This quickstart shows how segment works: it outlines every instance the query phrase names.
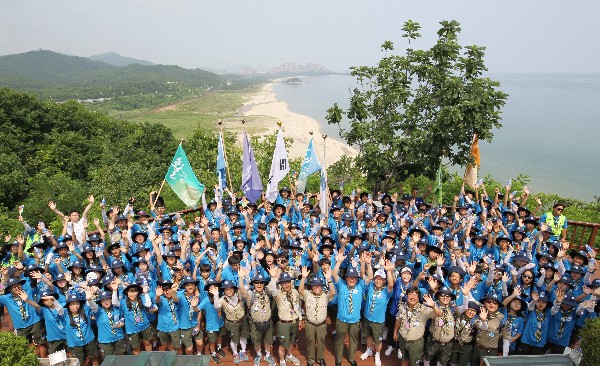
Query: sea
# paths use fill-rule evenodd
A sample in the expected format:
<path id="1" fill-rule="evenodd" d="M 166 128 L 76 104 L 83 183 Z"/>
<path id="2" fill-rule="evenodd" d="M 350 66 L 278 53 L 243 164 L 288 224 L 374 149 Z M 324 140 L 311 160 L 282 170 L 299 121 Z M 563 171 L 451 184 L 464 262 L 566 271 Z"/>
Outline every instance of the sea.
<path id="1" fill-rule="evenodd" d="M 500 82 L 500 89 L 509 95 L 506 104 L 502 109 L 502 128 L 494 130 L 494 137 L 491 143 L 480 141 L 481 164 L 478 176 L 489 175 L 505 183 L 521 174 L 527 175 L 530 180 L 528 187 L 532 194 L 536 192 L 555 193 L 562 197 L 595 202 L 595 196 L 600 196 L 600 81 L 600 74 L 585 75 L 581 74 L 491 74 L 487 76 Z M 320 123 L 323 131 L 332 137 L 340 139 L 338 125 L 328 125 L 325 119 L 327 109 L 337 102 L 344 111 L 348 107 L 352 89 L 357 86 L 356 79 L 350 75 L 301 76 L 302 83 L 275 83 L 273 88 L 279 100 L 285 101 L 291 111 L 312 117 Z M 344 120 L 341 127 L 349 127 L 349 120 Z M 461 167 L 450 167 L 454 171 L 460 171 Z"/>

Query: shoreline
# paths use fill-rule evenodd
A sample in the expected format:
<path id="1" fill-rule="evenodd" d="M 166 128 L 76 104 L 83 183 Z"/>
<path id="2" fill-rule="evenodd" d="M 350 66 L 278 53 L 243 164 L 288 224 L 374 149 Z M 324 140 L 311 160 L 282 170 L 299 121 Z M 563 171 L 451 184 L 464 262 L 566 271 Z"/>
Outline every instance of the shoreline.
<path id="1" fill-rule="evenodd" d="M 264 130 L 256 134 L 260 136 L 271 135 L 277 131 L 278 127 L 276 122 L 281 120 L 284 137 L 288 137 L 294 140 L 288 151 L 288 157 L 292 159 L 297 157 L 304 158 L 311 136 L 309 132 L 313 132 L 314 143 L 319 159 L 323 164 L 323 150 L 324 144 L 322 136 L 323 132 L 318 121 L 308 116 L 292 112 L 284 101 L 278 100 L 273 90 L 273 82 L 269 82 L 247 100 L 238 112 L 240 116 L 252 118 L 252 125 Z M 354 148 L 335 138 L 328 136 L 326 140 L 326 156 L 325 166 L 327 167 L 337 161 L 343 156 L 356 156 L 359 152 Z"/>

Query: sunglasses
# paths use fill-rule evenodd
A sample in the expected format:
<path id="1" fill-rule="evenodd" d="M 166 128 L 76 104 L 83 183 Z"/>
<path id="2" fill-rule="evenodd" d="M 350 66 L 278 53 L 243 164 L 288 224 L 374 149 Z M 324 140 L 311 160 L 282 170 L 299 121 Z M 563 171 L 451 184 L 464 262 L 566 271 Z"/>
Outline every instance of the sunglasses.
<path id="1" fill-rule="evenodd" d="M 442 294 L 438 296 L 442 297 L 450 297 L 450 295 L 448 294 Z"/>
<path id="2" fill-rule="evenodd" d="M 561 212 L 565 209 L 561 208 L 557 208 L 555 209 L 559 212 Z"/>
<path id="3" fill-rule="evenodd" d="M 522 278 L 531 279 L 534 277 L 530 275 L 522 275 Z"/>
<path id="4" fill-rule="evenodd" d="M 494 300 L 486 300 L 485 303 L 488 304 L 494 304 L 494 305 L 498 304 L 498 302 Z"/>
<path id="5" fill-rule="evenodd" d="M 284 258 L 281 258 L 277 259 L 277 262 L 287 262 L 288 260 Z"/>

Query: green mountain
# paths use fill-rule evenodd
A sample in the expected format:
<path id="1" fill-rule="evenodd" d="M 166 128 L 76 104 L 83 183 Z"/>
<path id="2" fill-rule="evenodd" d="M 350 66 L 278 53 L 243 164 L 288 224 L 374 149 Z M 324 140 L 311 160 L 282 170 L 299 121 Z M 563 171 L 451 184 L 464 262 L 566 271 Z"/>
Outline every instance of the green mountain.
<path id="1" fill-rule="evenodd" d="M 114 52 L 108 52 L 103 54 L 95 55 L 88 57 L 89 59 L 103 62 L 110 65 L 119 67 L 126 66 L 133 64 L 136 64 L 149 66 L 154 65 L 153 63 L 148 61 L 144 60 L 137 59 L 120 55 Z"/>
<path id="2" fill-rule="evenodd" d="M 33 92 L 42 98 L 52 96 L 54 100 L 73 98 L 95 98 L 112 94 L 169 93 L 177 91 L 219 88 L 226 85 L 228 81 L 213 73 L 198 69 L 191 70 L 171 65 L 147 65 L 133 64 L 121 67 L 112 66 L 106 63 L 75 56 L 69 56 L 50 51 L 42 50 L 0 57 L 0 87 L 6 87 Z"/>

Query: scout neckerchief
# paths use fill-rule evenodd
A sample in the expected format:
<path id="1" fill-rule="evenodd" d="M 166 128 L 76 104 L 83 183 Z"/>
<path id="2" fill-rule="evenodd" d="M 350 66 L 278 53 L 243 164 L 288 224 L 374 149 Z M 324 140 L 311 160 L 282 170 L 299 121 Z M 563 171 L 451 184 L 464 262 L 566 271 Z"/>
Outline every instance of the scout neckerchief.
<path id="1" fill-rule="evenodd" d="M 380 297 L 380 293 L 382 292 L 383 288 L 383 287 L 378 289 L 378 288 L 375 287 L 373 293 L 370 306 L 369 313 L 372 314 L 374 310 L 374 308 L 376 304 L 376 299 Z"/>
<path id="2" fill-rule="evenodd" d="M 194 295 L 196 294 L 189 294 L 186 292 L 184 292 L 184 295 L 189 305 L 189 309 L 188 314 L 189 320 L 192 320 L 194 312 L 192 305 L 191 307 L 191 302 L 194 298 L 195 297 Z"/>
<path id="3" fill-rule="evenodd" d="M 351 287 L 348 287 L 349 296 L 348 297 L 349 301 L 348 306 L 349 313 L 352 314 L 354 311 L 353 296 L 353 291 L 355 287 L 355 286 Z"/>
<path id="4" fill-rule="evenodd" d="M 164 296 L 167 301 L 169 308 L 171 312 L 173 322 L 175 323 L 177 322 L 177 318 L 175 310 L 175 304 L 172 298 L 166 298 L 166 296 L 162 295 Z"/>
<path id="5" fill-rule="evenodd" d="M 466 315 L 463 314 L 460 318 L 460 322 L 456 322 L 456 339 L 459 340 L 459 341 L 472 332 L 472 329 L 473 319 L 469 319 Z M 467 334 L 463 334 L 464 330 L 465 331 L 469 332 Z"/>
<path id="6" fill-rule="evenodd" d="M 293 294 L 291 290 L 289 291 L 284 291 L 286 298 L 289 303 L 291 311 L 291 314 L 294 318 L 295 316 L 295 306 L 293 300 Z"/>
<path id="7" fill-rule="evenodd" d="M 558 337 L 562 337 L 564 331 L 565 325 L 569 322 L 569 318 L 570 318 L 573 311 L 573 310 L 566 311 L 566 312 L 561 309 L 560 312 L 561 313 L 561 317 L 558 332 Z"/>
<path id="8" fill-rule="evenodd" d="M 252 294 L 252 299 L 251 303 L 255 305 L 255 299 L 257 299 L 259 304 L 260 304 L 262 316 L 267 314 L 267 309 L 268 305 L 270 307 L 269 303 L 269 299 L 268 296 L 264 290 L 259 292 L 257 291 L 253 291 Z"/>
<path id="9" fill-rule="evenodd" d="M 536 313 L 537 328 L 535 334 L 535 338 L 537 342 L 541 341 L 543 326 L 543 324 L 545 316 L 545 311 L 540 311 L 539 313 L 536 309 L 535 313 Z"/>
<path id="10" fill-rule="evenodd" d="M 24 305 L 24 301 L 18 296 L 13 295 L 13 299 L 18 306 L 19 306 L 20 314 L 23 320 L 27 319 L 29 316 L 28 312 L 25 306 Z"/>
<path id="11" fill-rule="evenodd" d="M 418 317 L 421 306 L 421 304 L 417 303 L 411 310 L 407 304 L 404 305 L 405 311 L 405 313 L 407 321 L 405 325 L 406 329 L 410 329 L 411 326 L 414 319 Z"/>
<path id="12" fill-rule="evenodd" d="M 132 308 L 134 315 L 134 319 L 136 323 L 140 323 L 144 321 L 143 315 L 138 302 L 137 300 L 133 302 L 132 303 Z"/>
<path id="13" fill-rule="evenodd" d="M 314 311 L 315 316 L 314 323 L 316 324 L 318 320 L 317 317 L 317 315 L 319 311 L 318 307 L 319 303 L 319 298 L 320 300 L 321 296 L 324 296 L 324 292 L 322 292 L 318 295 L 315 295 L 313 292 L 314 299 L 314 303 L 315 313 Z M 328 305 L 325 305 L 325 309 L 327 306 Z"/>
<path id="14" fill-rule="evenodd" d="M 116 329 L 114 323 L 114 319 L 112 309 L 113 311 L 112 307 L 108 309 L 104 309 L 107 315 L 112 334 L 115 335 L 116 335 Z M 117 315 L 116 313 L 115 315 Z"/>
<path id="15" fill-rule="evenodd" d="M 74 323 L 75 323 L 77 330 L 78 337 L 82 340 L 84 339 L 84 337 L 82 329 L 82 325 L 83 321 L 79 315 L 78 314 L 76 315 L 72 315 Z"/>
<path id="16" fill-rule="evenodd" d="M 451 310 L 449 306 L 444 306 L 446 307 L 441 307 L 442 313 L 442 317 L 439 318 L 437 326 L 442 327 L 441 335 L 444 336 L 450 333 L 451 328 Z"/>

